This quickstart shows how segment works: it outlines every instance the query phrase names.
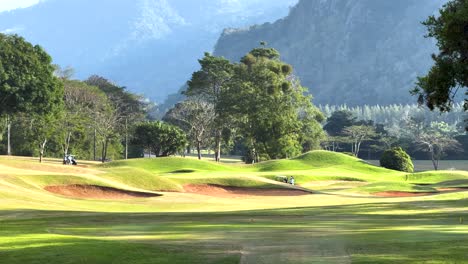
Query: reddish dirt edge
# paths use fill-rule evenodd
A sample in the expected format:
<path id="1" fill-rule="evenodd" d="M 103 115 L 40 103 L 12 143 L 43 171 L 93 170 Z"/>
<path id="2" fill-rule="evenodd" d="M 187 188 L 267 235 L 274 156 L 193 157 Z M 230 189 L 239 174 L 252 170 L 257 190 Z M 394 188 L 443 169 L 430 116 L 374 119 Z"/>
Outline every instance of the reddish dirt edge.
<path id="1" fill-rule="evenodd" d="M 123 190 L 115 188 L 110 187 L 106 187 L 94 185 L 81 185 L 76 184 L 76 185 L 49 186 L 43 188 L 47 191 L 57 194 L 65 196 L 77 198 L 100 199 L 121 199 L 144 198 L 154 197 L 162 195 L 151 193 L 139 192 Z"/>
<path id="2" fill-rule="evenodd" d="M 383 192 L 373 193 L 373 195 L 383 197 L 406 197 L 425 196 L 429 195 L 438 194 L 435 192 L 410 192 L 392 191 L 385 191 L 387 192 Z"/>
<path id="3" fill-rule="evenodd" d="M 439 192 L 411 192 L 391 191 L 374 193 L 373 195 L 383 197 L 407 197 L 424 196 L 433 195 L 443 193 L 455 192 L 466 191 L 468 190 L 468 188 L 437 188 L 436 190 Z"/>
<path id="4" fill-rule="evenodd" d="M 312 193 L 306 191 L 291 189 L 272 189 L 252 188 L 230 187 L 223 186 L 217 185 L 210 185 L 188 184 L 184 186 L 185 192 L 217 197 L 237 197 L 260 196 L 294 196 L 307 195 Z"/>

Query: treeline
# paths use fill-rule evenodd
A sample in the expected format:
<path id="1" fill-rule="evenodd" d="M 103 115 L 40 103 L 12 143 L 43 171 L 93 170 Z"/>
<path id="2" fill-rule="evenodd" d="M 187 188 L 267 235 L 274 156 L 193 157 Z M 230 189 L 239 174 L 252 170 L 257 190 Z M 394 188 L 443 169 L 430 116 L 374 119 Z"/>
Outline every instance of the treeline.
<path id="1" fill-rule="evenodd" d="M 435 170 L 441 158 L 462 159 L 467 158 L 468 141 L 461 104 L 455 104 L 450 113 L 438 114 L 413 105 L 369 106 L 358 107 L 336 106 L 314 106 L 307 91 L 293 74 L 292 66 L 281 61 L 279 51 L 266 47 L 266 42 L 249 52 L 237 64 L 208 53 L 200 60 L 200 70 L 193 73 L 184 92 L 184 100 L 178 103 L 166 113 L 162 121 L 152 121 L 148 114 L 153 112 L 155 107 L 152 103 L 103 77 L 94 75 L 83 81 L 72 80 L 72 69 L 61 69 L 51 64 L 51 58 L 41 47 L 32 45 L 19 36 L 0 34 L 0 153 L 28 156 L 42 156 L 63 157 L 73 153 L 80 159 L 98 160 L 119 159 L 132 157 L 155 156 L 159 157 L 185 153 L 196 150 L 200 159 L 202 150 L 214 150 L 216 162 L 221 160 L 221 154 L 241 155 L 247 164 L 273 159 L 289 158 L 314 149 L 348 152 L 352 155 L 366 159 L 379 159 L 383 152 L 394 147 L 403 147 L 413 158 L 433 160 Z"/>
<path id="2" fill-rule="evenodd" d="M 401 125 L 402 120 L 407 120 L 412 117 L 416 117 L 421 120 L 427 125 L 433 122 L 444 122 L 453 125 L 462 125 L 464 120 L 468 118 L 468 116 L 464 111 L 464 102 L 453 104 L 451 112 L 447 112 L 431 111 L 426 107 L 415 104 L 407 105 L 409 104 L 396 104 L 384 106 L 376 105 L 367 105 L 350 107 L 346 105 L 318 105 L 319 108 L 327 118 L 337 111 L 349 111 L 359 120 L 371 120 L 377 124 L 384 124 L 387 128 Z"/>
<path id="3" fill-rule="evenodd" d="M 129 157 L 140 157 L 142 152 L 141 148 L 134 145 L 131 140 L 131 132 L 134 125 L 139 122 L 143 121 L 147 118 L 146 113 L 153 106 L 140 96 L 134 94 L 102 77 L 94 75 L 83 81 L 69 79 L 61 69 L 56 69 L 55 73 L 63 89 L 63 100 L 53 111 L 45 114 L 38 114 L 29 111 L 19 112 L 3 118 L 1 135 L 5 135 L 0 146 L 0 152 L 7 154 L 9 147 L 11 155 L 32 156 L 42 156 L 46 154 L 51 157 L 63 157 L 70 154 L 75 155 L 81 159 L 97 160 L 119 159 Z M 8 143 L 8 134 L 10 138 Z"/>
<path id="4" fill-rule="evenodd" d="M 118 159 L 130 156 L 137 157 L 142 156 L 142 147 L 131 143 L 132 128 L 138 123 L 147 119 L 147 113 L 154 106 L 142 97 L 127 91 L 125 87 L 120 86 L 100 76 L 93 75 L 84 81 L 72 80 L 73 70 L 69 68 L 63 69 L 51 63 L 53 59 L 39 46 L 34 46 L 19 36 L 0 34 L 0 153 L 10 155 L 39 156 L 41 160 L 44 155 L 62 158 L 73 153 L 81 159 L 98 160 Z"/>
<path id="5" fill-rule="evenodd" d="M 331 151 L 348 152 L 365 159 L 379 159 L 384 151 L 396 147 L 403 147 L 414 159 L 429 159 L 433 161 L 434 167 L 437 170 L 439 160 L 444 158 L 449 159 L 468 159 L 468 136 L 465 130 L 465 121 L 461 119 L 463 112 L 459 112 L 459 117 L 452 123 L 447 123 L 449 115 L 441 115 L 436 119 L 431 119 L 426 116 L 434 116 L 421 108 L 414 106 L 391 106 L 389 107 L 368 107 L 375 113 L 367 112 L 371 115 L 358 117 L 358 113 L 363 113 L 362 108 L 357 107 L 352 110 L 344 108 L 334 108 L 346 110 L 335 110 L 327 119 L 324 125 L 324 130 L 328 133 L 327 140 L 322 142 L 322 147 Z M 385 122 L 379 123 L 374 120 L 365 118 L 379 117 L 379 115 L 386 115 Z M 410 109 L 414 111 L 405 112 Z M 444 116 L 445 122 L 441 120 Z"/>

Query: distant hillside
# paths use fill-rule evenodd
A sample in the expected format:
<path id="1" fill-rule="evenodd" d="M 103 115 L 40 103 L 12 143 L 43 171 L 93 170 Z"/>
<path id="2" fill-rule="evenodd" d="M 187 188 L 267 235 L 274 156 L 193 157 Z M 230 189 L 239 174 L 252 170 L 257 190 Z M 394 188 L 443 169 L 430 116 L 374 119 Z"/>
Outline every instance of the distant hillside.
<path id="1" fill-rule="evenodd" d="M 446 1 L 440 0 L 300 0 L 287 17 L 278 21 L 244 29 L 226 29 L 216 44 L 215 54 L 236 61 L 250 50 L 258 45 L 260 41 L 267 41 L 268 45 L 279 50 L 283 60 L 293 65 L 304 86 L 308 86 L 315 99 L 314 102 L 325 104 L 346 104 L 350 105 L 406 103 L 416 101 L 408 92 L 414 85 L 417 76 L 425 73 L 432 64 L 430 55 L 437 50 L 434 41 L 424 38 L 425 28 L 420 22 L 436 12 Z"/>
<path id="2" fill-rule="evenodd" d="M 42 45 L 54 57 L 54 62 L 63 66 L 70 65 L 76 69 L 76 78 L 85 78 L 92 74 L 102 75 L 134 91 L 156 100 L 162 100 L 169 94 L 178 90 L 198 67 L 197 59 L 203 56 L 205 51 L 212 51 L 217 39 L 225 27 L 238 27 L 275 20 L 286 15 L 289 9 L 297 0 L 169 0 L 46 0 L 29 8 L 0 13 L 0 32 L 20 34 L 33 43 Z"/>

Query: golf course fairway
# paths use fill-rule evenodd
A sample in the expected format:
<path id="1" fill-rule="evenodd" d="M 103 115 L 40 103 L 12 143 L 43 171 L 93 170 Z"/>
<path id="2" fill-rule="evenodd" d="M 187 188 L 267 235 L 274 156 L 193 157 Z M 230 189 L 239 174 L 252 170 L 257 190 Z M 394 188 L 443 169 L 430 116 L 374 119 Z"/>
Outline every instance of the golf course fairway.
<path id="1" fill-rule="evenodd" d="M 176 157 L 117 161 L 104 164 L 80 162 L 79 166 L 64 166 L 57 160 L 45 160 L 41 165 L 35 158 L 0 157 L 0 264 L 38 263 L 58 264 L 191 263 L 456 263 L 468 263 L 468 171 L 433 171 L 417 173 L 406 173 L 384 169 L 347 155 L 324 151 L 314 151 L 289 160 L 277 160 L 251 165 L 215 163 L 210 161 Z M 283 183 L 278 180 L 293 176 L 297 185 Z"/>

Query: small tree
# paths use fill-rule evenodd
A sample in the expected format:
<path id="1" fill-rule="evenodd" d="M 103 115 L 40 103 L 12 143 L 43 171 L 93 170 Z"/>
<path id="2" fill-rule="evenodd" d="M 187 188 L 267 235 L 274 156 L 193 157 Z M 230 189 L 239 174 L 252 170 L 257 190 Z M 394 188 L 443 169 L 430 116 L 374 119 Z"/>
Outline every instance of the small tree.
<path id="1" fill-rule="evenodd" d="M 355 124 L 357 120 L 357 119 L 353 113 L 349 111 L 345 110 L 340 110 L 332 113 L 332 115 L 328 118 L 326 123 L 324 127 L 324 129 L 330 136 L 334 136 L 341 135 L 344 129 L 344 128 L 349 127 Z"/>
<path id="2" fill-rule="evenodd" d="M 348 127 L 343 130 L 343 133 L 349 137 L 352 145 L 352 152 L 354 156 L 358 157 L 360 149 L 362 142 L 369 140 L 373 137 L 376 136 L 375 128 L 373 126 L 365 125 L 353 125 L 355 126 Z"/>
<path id="3" fill-rule="evenodd" d="M 208 142 L 210 137 L 210 131 L 214 124 L 215 112 L 214 108 L 212 104 L 194 97 L 192 98 L 177 104 L 168 112 L 164 118 L 164 121 L 172 123 L 184 129 L 190 137 L 191 140 L 195 145 L 197 149 L 198 159 L 201 159 L 201 147 Z"/>
<path id="4" fill-rule="evenodd" d="M 421 134 L 416 140 L 418 144 L 420 149 L 429 153 L 435 170 L 438 170 L 439 166 L 439 162 L 441 158 L 445 155 L 447 150 L 454 150 L 456 151 L 460 149 L 460 145 L 458 141 L 452 138 L 455 130 L 450 128 L 446 123 L 442 122 L 432 122 L 430 126 L 423 132 Z"/>
<path id="5" fill-rule="evenodd" d="M 182 130 L 177 127 L 165 123 L 163 122 L 157 121 L 155 122 L 148 122 L 137 124 L 135 130 L 133 140 L 134 143 L 142 146 L 148 149 L 158 157 L 164 157 L 176 154 L 176 153 L 184 150 L 187 143 L 186 136 Z"/>
<path id="6" fill-rule="evenodd" d="M 395 170 L 412 173 L 414 170 L 414 166 L 410 157 L 401 147 L 397 147 L 385 151 L 382 156 L 380 160 L 380 166 L 390 169 Z"/>

